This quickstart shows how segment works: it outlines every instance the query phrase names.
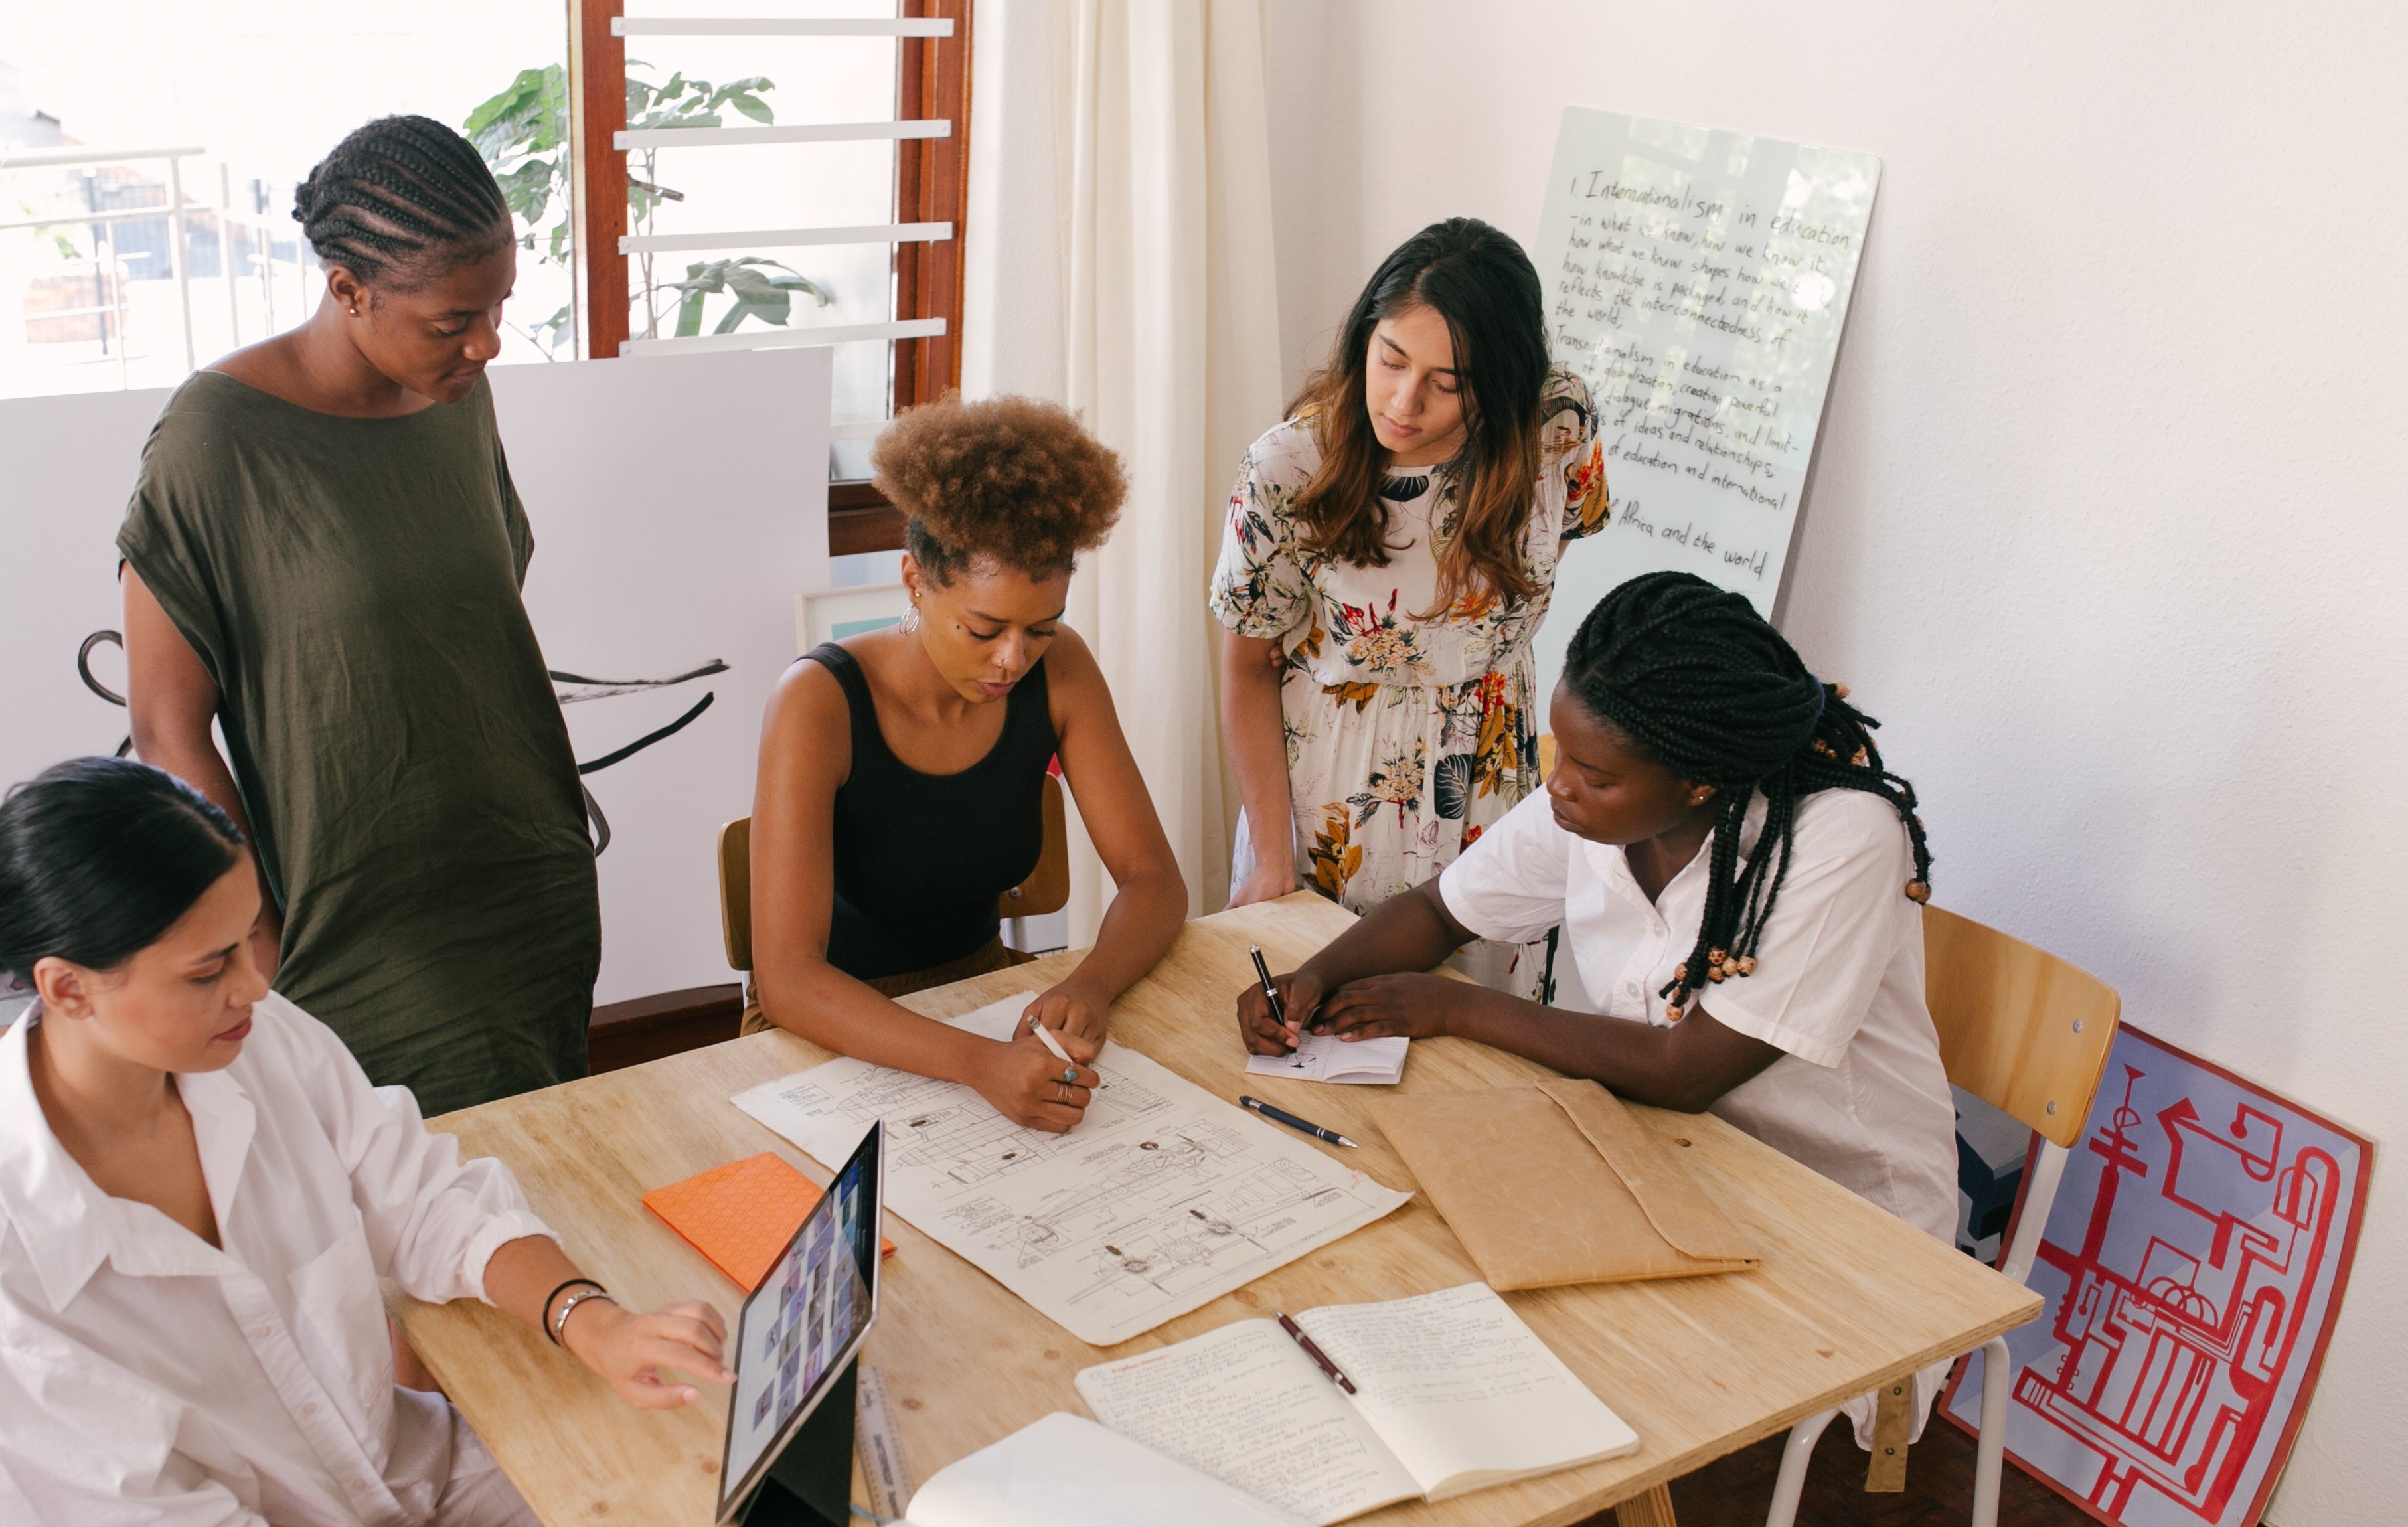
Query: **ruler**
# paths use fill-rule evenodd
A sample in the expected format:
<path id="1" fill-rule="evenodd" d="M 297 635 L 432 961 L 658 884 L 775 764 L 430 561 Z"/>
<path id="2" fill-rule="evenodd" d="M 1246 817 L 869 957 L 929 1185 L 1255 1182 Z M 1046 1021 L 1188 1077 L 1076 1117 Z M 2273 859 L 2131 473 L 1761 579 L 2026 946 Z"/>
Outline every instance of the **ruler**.
<path id="1" fill-rule="evenodd" d="M 858 1368 L 856 1415 L 856 1450 L 871 1509 L 881 1522 L 900 1520 L 915 1489 L 903 1450 L 881 1368 L 862 1363 Z"/>

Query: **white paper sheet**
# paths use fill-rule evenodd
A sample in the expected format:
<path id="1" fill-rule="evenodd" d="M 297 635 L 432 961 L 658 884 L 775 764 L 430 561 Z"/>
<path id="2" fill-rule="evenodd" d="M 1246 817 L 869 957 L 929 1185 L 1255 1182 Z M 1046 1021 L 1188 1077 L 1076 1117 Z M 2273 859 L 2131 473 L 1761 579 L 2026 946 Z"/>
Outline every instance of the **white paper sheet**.
<path id="1" fill-rule="evenodd" d="M 1250 1055 L 1247 1068 L 1249 1074 L 1281 1076 L 1295 1079 L 1350 1084 L 1392 1084 L 1400 1080 L 1412 1039 L 1400 1036 L 1347 1042 L 1335 1034 L 1306 1034 L 1302 1035 L 1297 1049 L 1286 1055 Z"/>
<path id="2" fill-rule="evenodd" d="M 841 1163 L 874 1119 L 887 1122 L 885 1203 L 907 1221 L 973 1263 L 1086 1343 L 1106 1347 L 1129 1339 L 1382 1217 L 1410 1198 L 1209 1093 L 1143 1055 L 1109 1041 L 1096 1065 L 1101 1079 L 1082 1121 L 1066 1135 L 1039 1133 L 1010 1123 L 969 1088 L 843 1058 L 754 1088 L 732 1099 L 738 1106 L 826 1164 Z M 1029 999 L 1023 993 L 948 1021 L 991 1037 L 1008 1037 Z"/>
<path id="3" fill-rule="evenodd" d="M 1057 1411 L 938 1472 L 912 1498 L 906 1527 L 1305 1527 L 1297 1519 L 1082 1418 Z"/>

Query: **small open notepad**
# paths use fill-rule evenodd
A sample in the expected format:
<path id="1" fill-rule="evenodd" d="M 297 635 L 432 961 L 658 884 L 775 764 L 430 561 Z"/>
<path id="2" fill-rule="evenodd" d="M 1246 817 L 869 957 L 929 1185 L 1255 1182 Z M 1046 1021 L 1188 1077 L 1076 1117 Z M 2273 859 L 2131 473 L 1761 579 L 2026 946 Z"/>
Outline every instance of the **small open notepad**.
<path id="1" fill-rule="evenodd" d="M 1347 1396 L 1273 1320 L 1240 1320 L 1183 1343 L 1082 1370 L 1075 1381 L 1083 1399 L 1104 1425 L 1242 1491 L 1317 1524 L 1335 1523 L 1402 1499 L 1440 1499 L 1636 1451 L 1641 1441 L 1486 1285 L 1477 1284 L 1385 1303 L 1326 1306 L 1292 1316 L 1360 1391 Z"/>
<path id="2" fill-rule="evenodd" d="M 1400 1080 L 1411 1042 L 1409 1037 L 1391 1037 L 1348 1042 L 1335 1035 L 1305 1033 L 1296 1051 L 1286 1055 L 1250 1055 L 1247 1066 L 1248 1074 L 1279 1076 L 1321 1082 L 1360 1084 L 1393 1084 Z"/>

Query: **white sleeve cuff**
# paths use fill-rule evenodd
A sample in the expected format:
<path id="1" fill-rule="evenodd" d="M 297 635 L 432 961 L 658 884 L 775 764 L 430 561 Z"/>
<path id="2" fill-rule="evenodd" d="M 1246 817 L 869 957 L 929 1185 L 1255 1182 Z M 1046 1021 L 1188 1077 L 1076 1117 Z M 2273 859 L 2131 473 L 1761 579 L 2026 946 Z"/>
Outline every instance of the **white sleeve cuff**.
<path id="1" fill-rule="evenodd" d="M 485 1289 L 485 1273 L 493 1255 L 504 1245 L 520 1238 L 536 1235 L 558 1240 L 556 1234 L 531 1211 L 514 1208 L 492 1216 L 468 1240 L 460 1263 L 461 1287 L 473 1291 L 478 1298 L 489 1304 L 493 1303 Z"/>
<path id="2" fill-rule="evenodd" d="M 1826 1068 L 1838 1067 L 1845 1058 L 1850 1045 L 1843 1039 L 1835 1041 L 1827 1035 L 1816 1035 L 1757 1015 L 1724 993 L 1736 986 L 1736 982 L 1714 983 L 1692 999 L 1716 1022 L 1737 1034 L 1761 1041 L 1810 1063 Z"/>

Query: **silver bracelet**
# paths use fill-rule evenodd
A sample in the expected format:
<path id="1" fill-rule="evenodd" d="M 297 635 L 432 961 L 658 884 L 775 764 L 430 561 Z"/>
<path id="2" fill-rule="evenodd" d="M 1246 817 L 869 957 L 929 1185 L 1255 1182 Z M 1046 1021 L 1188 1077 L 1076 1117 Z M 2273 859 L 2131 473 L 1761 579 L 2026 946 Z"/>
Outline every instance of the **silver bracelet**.
<path id="1" fill-rule="evenodd" d="M 561 1303 L 552 1320 L 551 1334 L 554 1345 L 565 1347 L 565 1331 L 566 1320 L 579 1304 L 588 1299 L 598 1298 L 616 1304 L 615 1300 L 607 1291 L 596 1285 L 579 1289 Z"/>

